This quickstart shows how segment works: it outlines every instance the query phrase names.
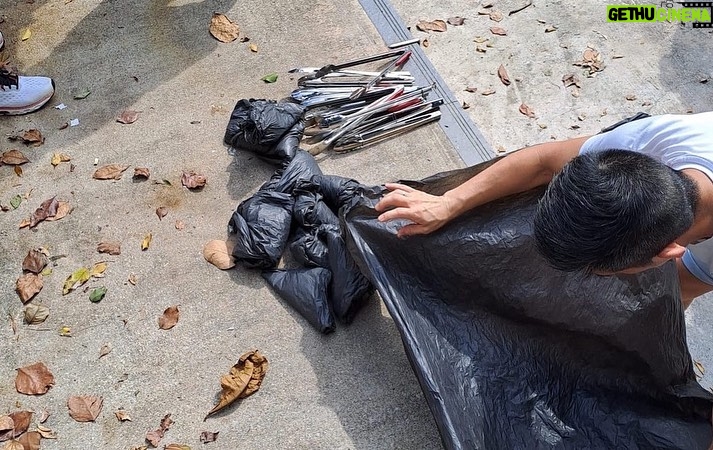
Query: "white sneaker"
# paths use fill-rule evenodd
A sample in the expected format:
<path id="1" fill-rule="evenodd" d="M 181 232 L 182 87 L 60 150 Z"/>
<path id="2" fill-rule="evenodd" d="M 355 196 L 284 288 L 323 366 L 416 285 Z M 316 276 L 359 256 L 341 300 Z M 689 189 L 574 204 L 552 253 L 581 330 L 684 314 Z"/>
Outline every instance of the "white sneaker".
<path id="1" fill-rule="evenodd" d="M 51 78 L 39 76 L 13 76 L 8 74 L 0 73 L 0 115 L 15 115 L 26 114 L 37 110 L 49 101 L 54 93 L 54 82 Z"/>

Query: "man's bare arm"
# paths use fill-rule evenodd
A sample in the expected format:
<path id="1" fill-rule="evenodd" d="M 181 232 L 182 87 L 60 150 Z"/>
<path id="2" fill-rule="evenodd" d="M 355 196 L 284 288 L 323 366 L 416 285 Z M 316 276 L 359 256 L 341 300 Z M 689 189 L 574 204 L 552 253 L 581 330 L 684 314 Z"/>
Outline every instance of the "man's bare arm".
<path id="1" fill-rule="evenodd" d="M 376 206 L 376 210 L 383 213 L 379 216 L 379 220 L 407 219 L 414 223 L 402 227 L 399 231 L 399 236 L 430 233 L 464 212 L 493 200 L 549 183 L 554 175 L 568 162 L 577 156 L 581 147 L 588 137 L 581 137 L 569 140 L 545 143 L 525 148 L 503 158 L 466 182 L 441 196 L 433 196 L 401 184 L 385 184 L 390 191 Z"/>

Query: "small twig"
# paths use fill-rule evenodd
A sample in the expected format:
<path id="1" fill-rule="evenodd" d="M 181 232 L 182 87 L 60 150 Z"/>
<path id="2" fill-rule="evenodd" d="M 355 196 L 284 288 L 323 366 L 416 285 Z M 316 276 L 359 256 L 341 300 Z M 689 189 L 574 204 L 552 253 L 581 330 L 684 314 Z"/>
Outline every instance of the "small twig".
<path id="1" fill-rule="evenodd" d="M 508 16 L 510 16 L 521 11 L 525 9 L 533 4 L 532 0 L 528 0 L 526 4 L 523 6 L 510 11 L 508 14 Z"/>

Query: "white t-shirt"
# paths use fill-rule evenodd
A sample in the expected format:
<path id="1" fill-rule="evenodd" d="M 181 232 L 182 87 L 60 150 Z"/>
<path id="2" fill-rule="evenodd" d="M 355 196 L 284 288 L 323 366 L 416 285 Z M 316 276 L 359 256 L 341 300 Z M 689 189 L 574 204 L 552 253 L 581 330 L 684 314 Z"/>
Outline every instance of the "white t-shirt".
<path id="1" fill-rule="evenodd" d="M 580 154 L 611 149 L 629 150 L 644 153 L 655 158 L 675 170 L 696 169 L 704 173 L 713 181 L 713 111 L 688 115 L 663 115 L 640 119 L 624 124 L 610 131 L 589 138 L 580 149 Z M 713 238 L 697 244 L 689 245 L 683 258 L 683 263 L 692 274 L 704 282 L 713 285 Z"/>

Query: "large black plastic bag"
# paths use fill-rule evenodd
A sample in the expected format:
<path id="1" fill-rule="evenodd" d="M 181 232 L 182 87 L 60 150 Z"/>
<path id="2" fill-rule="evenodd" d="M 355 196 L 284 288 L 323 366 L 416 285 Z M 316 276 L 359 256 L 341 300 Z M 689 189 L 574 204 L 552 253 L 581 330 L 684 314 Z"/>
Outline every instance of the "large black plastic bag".
<path id="1" fill-rule="evenodd" d="M 305 108 L 295 103 L 283 102 L 279 103 L 271 100 L 241 99 L 236 104 L 229 120 L 223 142 L 233 147 L 254 152 L 264 159 L 278 163 L 293 156 L 289 153 L 295 148 L 290 146 L 276 147 L 281 138 L 300 120 Z"/>
<path id="2" fill-rule="evenodd" d="M 290 231 L 292 211 L 294 200 L 289 194 L 270 191 L 258 191 L 255 195 L 239 204 L 229 221 L 228 232 L 237 235 L 236 245 L 232 253 L 235 259 L 240 262 L 246 267 L 268 269 L 276 266 L 286 246 Z"/>
<path id="3" fill-rule="evenodd" d="M 328 304 L 328 287 L 331 277 L 329 270 L 321 268 L 278 270 L 264 271 L 262 275 L 281 297 L 296 310 L 313 326 L 319 331 L 326 334 L 335 331 L 335 323 Z"/>
<path id="4" fill-rule="evenodd" d="M 364 197 L 345 214 L 349 247 L 359 265 L 377 287 L 401 334 L 408 355 L 448 449 L 525 449 L 536 448 L 707 449 L 712 437 L 710 418 L 713 395 L 697 384 L 685 339 L 685 327 L 676 271 L 673 263 L 635 275 L 616 277 L 585 276 L 558 272 L 548 267 L 534 249 L 531 221 L 541 190 L 491 203 L 468 213 L 431 235 L 397 239 L 395 223 L 379 223 L 372 208 L 379 196 Z M 414 185 L 439 195 L 486 167 L 487 163 L 472 168 L 436 176 Z"/>
<path id="5" fill-rule="evenodd" d="M 319 229 L 315 228 L 308 230 L 300 227 L 295 231 L 293 239 L 289 244 L 289 248 L 292 256 L 295 261 L 306 267 L 316 267 L 329 268 L 329 263 L 327 246 L 318 237 Z"/>

